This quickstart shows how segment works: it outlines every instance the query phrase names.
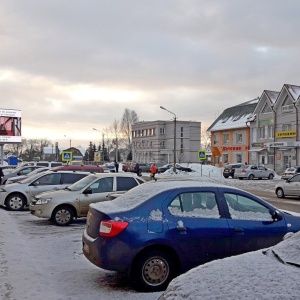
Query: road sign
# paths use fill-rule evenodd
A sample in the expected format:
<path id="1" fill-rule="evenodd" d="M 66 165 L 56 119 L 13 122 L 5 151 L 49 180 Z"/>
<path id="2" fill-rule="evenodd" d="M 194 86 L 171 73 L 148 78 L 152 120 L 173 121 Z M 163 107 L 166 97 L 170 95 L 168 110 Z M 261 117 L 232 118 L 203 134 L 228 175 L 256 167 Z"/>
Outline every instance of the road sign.
<path id="1" fill-rule="evenodd" d="M 62 153 L 62 161 L 68 161 L 66 162 L 72 161 L 72 152 L 64 151 Z"/>
<path id="2" fill-rule="evenodd" d="M 96 151 L 95 153 L 94 151 L 94 161 L 96 162 L 100 162 L 101 160 L 101 158 L 100 151 Z"/>
<path id="3" fill-rule="evenodd" d="M 206 158 L 206 150 L 198 150 L 198 159 L 201 160 L 205 160 Z"/>

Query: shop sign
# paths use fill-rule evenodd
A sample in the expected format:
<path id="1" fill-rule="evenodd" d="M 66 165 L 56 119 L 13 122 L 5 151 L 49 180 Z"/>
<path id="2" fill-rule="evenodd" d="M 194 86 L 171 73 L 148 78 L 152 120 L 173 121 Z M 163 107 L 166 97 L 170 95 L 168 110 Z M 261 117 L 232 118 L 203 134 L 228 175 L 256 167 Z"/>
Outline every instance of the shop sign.
<path id="1" fill-rule="evenodd" d="M 276 132 L 276 138 L 286 138 L 295 137 L 297 136 L 297 132 L 296 130 L 292 130 L 290 131 Z"/>

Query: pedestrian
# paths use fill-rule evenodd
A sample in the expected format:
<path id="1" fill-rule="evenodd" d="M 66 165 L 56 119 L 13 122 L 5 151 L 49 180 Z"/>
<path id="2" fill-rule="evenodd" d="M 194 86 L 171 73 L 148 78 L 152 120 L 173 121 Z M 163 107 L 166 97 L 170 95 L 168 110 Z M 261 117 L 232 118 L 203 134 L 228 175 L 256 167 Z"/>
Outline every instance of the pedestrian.
<path id="1" fill-rule="evenodd" d="M 115 170 L 117 173 L 119 169 L 119 165 L 117 161 L 116 160 L 114 164 L 115 166 Z"/>
<path id="2" fill-rule="evenodd" d="M 150 175 L 151 179 L 155 179 L 153 180 L 157 181 L 157 178 L 156 180 L 155 175 L 157 172 L 156 164 L 154 162 L 151 166 L 150 171 Z"/>
<path id="3" fill-rule="evenodd" d="M 141 170 L 138 163 L 136 163 L 134 170 L 135 170 L 135 174 L 136 172 L 138 176 L 141 176 Z"/>
<path id="4" fill-rule="evenodd" d="M 2 178 L 4 177 L 4 173 L 3 172 L 2 167 L 0 167 L 0 185 L 2 182 Z"/>

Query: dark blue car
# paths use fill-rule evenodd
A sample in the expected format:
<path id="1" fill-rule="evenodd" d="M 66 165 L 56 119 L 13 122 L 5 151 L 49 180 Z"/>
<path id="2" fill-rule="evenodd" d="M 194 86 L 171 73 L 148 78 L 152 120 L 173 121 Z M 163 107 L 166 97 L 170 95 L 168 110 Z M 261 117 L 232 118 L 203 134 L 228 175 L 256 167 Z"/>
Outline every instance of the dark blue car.
<path id="1" fill-rule="evenodd" d="M 256 196 L 239 189 L 216 184 L 196 181 L 181 181 L 174 180 L 166 181 L 150 182 L 133 189 L 115 200 L 90 205 L 87 221 L 87 226 L 83 235 L 83 254 L 95 265 L 104 269 L 128 273 L 133 287 L 141 291 L 156 291 L 165 289 L 172 278 L 198 265 L 217 259 L 239 254 L 272 246 L 281 241 L 286 233 L 300 231 L 300 217 L 287 212 L 281 211 Z"/>

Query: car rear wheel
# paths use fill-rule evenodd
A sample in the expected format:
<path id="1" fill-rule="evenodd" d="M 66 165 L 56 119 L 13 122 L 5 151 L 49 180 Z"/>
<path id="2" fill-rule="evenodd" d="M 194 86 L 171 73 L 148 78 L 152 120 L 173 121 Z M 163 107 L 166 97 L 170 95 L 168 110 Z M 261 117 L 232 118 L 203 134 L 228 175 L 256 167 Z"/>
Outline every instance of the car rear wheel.
<path id="1" fill-rule="evenodd" d="M 253 174 L 250 174 L 248 177 L 249 180 L 253 180 L 255 178 Z"/>
<path id="2" fill-rule="evenodd" d="M 16 193 L 8 196 L 5 202 L 6 207 L 8 210 L 17 211 L 23 210 L 27 202 L 25 196 L 21 194 L 17 193 Z"/>
<path id="3" fill-rule="evenodd" d="M 269 174 L 268 179 L 271 180 L 275 177 L 274 176 L 273 174 Z"/>
<path id="4" fill-rule="evenodd" d="M 276 194 L 278 198 L 285 198 L 285 197 L 283 189 L 279 188 L 276 190 Z"/>
<path id="5" fill-rule="evenodd" d="M 55 225 L 62 226 L 66 226 L 73 222 L 74 214 L 72 208 L 71 208 L 67 206 L 63 206 L 56 208 L 53 213 L 51 220 L 53 221 Z"/>
<path id="6" fill-rule="evenodd" d="M 239 180 L 243 180 L 243 177 L 238 177 Z"/>
<path id="7" fill-rule="evenodd" d="M 171 280 L 177 275 L 177 271 L 176 267 L 177 263 L 172 255 L 164 251 L 155 250 L 151 250 L 141 255 L 134 264 L 132 268 L 131 275 L 131 281 L 132 285 L 136 290 L 141 291 L 154 292 L 158 291 L 165 290 Z"/>

